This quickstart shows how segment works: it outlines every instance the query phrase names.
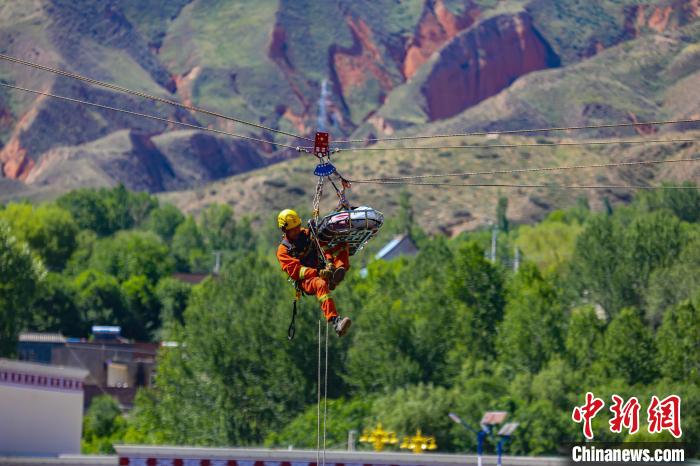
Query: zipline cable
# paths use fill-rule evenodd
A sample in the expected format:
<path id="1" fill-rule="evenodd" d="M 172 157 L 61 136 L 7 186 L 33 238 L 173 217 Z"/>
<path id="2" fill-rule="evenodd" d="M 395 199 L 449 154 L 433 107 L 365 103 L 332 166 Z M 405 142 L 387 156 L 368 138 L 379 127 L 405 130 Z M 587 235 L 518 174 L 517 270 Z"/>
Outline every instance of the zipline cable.
<path id="1" fill-rule="evenodd" d="M 418 150 L 425 151 L 430 150 L 453 149 L 482 149 L 505 148 L 538 147 L 573 146 L 600 145 L 633 144 L 649 144 L 699 142 L 699 138 L 687 138 L 685 139 L 656 139 L 608 140 L 569 142 L 526 143 L 506 144 L 483 144 L 455 145 L 435 146 L 419 147 L 415 146 L 401 147 L 366 147 L 344 148 L 335 148 L 334 153 L 368 151 L 399 151 Z"/>
<path id="2" fill-rule="evenodd" d="M 352 183 L 369 183 L 379 181 L 398 181 L 418 179 L 468 176 L 512 174 L 535 172 L 555 171 L 572 170 L 594 168 L 602 168 L 628 166 L 648 165 L 674 163 L 691 162 L 695 162 L 700 161 L 700 157 L 696 158 L 689 158 L 666 160 L 636 161 L 605 163 L 582 165 L 547 167 L 541 167 L 517 169 L 464 172 L 439 174 L 432 174 L 408 176 L 361 179 L 348 179 Z"/>
<path id="3" fill-rule="evenodd" d="M 546 188 L 566 190 L 569 189 L 627 189 L 653 190 L 695 190 L 700 189 L 700 186 L 672 186 L 666 185 L 658 186 L 636 185 L 567 185 L 545 184 L 523 184 L 501 183 L 447 183 L 425 182 L 399 181 L 371 181 L 364 184 L 414 185 L 419 186 L 461 187 L 492 187 L 515 188 Z"/>
<path id="4" fill-rule="evenodd" d="M 375 142 L 394 141 L 413 140 L 443 138 L 498 135 L 528 134 L 542 132 L 552 132 L 574 130 L 597 129 L 645 126 L 655 126 L 685 123 L 700 123 L 700 119 L 696 118 L 690 118 L 686 119 L 680 119 L 643 122 L 632 122 L 574 126 L 527 129 L 514 130 L 488 131 L 429 135 L 407 136 L 362 139 L 344 140 L 333 141 L 337 144 L 366 143 Z"/>
<path id="5" fill-rule="evenodd" d="M 221 118 L 241 124 L 253 127 L 303 140 L 312 141 L 312 139 L 272 128 L 198 107 L 184 104 L 173 100 L 160 97 L 142 92 L 129 89 L 121 86 L 90 78 L 74 73 L 25 60 L 4 54 L 0 54 L 0 59 L 38 69 L 103 87 L 116 91 L 164 103 L 181 108 L 215 117 Z"/>
<path id="6" fill-rule="evenodd" d="M 236 138 L 244 139 L 267 144 L 274 145 L 297 150 L 297 147 L 281 143 L 273 142 L 249 136 L 242 135 L 198 125 L 187 123 L 156 116 L 104 105 L 82 100 L 34 90 L 12 85 L 6 83 L 0 82 L 0 86 L 44 96 L 79 104 L 90 106 L 155 120 L 171 124 L 178 125 L 199 130 L 221 134 Z"/>

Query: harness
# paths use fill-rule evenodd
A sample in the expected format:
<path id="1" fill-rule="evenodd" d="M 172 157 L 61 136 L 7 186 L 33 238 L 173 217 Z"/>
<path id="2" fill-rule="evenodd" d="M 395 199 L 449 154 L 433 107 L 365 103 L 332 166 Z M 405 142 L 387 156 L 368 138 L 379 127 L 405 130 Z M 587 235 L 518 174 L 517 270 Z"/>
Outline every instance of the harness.
<path id="1" fill-rule="evenodd" d="M 320 268 L 321 263 L 318 250 L 316 254 L 313 254 L 316 245 L 313 243 L 307 230 L 302 230 L 301 233 L 294 242 L 290 242 L 285 235 L 281 243 L 286 247 L 289 254 L 293 257 L 299 259 L 301 264 L 306 267 L 313 268 Z"/>
<path id="2" fill-rule="evenodd" d="M 291 256 L 300 260 L 301 265 L 305 267 L 318 269 L 321 264 L 321 251 L 319 251 L 316 244 L 310 237 L 310 232 L 303 230 L 294 242 L 290 242 L 285 235 L 281 242 L 287 249 L 288 252 Z M 297 312 L 297 303 L 302 296 L 306 294 L 301 287 L 300 280 L 294 281 L 290 277 L 287 281 L 293 281 L 295 289 L 295 298 L 293 302 L 293 309 L 292 318 L 288 330 L 288 339 L 293 340 L 295 333 L 295 320 Z"/>

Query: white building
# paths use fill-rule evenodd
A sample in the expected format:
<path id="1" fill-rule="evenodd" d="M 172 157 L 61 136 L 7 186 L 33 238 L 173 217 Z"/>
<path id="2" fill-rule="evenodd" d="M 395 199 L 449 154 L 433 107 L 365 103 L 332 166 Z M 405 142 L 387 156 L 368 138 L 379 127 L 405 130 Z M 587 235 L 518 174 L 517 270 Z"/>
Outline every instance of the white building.
<path id="1" fill-rule="evenodd" d="M 0 456 L 49 456 L 63 454 L 76 454 L 80 452 L 80 442 L 82 430 L 83 406 L 83 383 L 89 371 L 81 369 L 30 363 L 0 358 Z"/>

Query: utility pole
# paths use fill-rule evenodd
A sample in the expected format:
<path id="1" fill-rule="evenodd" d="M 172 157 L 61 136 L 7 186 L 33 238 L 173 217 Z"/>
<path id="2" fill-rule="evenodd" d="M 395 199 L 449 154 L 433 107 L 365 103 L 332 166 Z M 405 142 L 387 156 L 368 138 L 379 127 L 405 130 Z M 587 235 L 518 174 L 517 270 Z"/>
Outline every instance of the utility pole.
<path id="1" fill-rule="evenodd" d="M 221 256 L 222 252 L 220 251 L 216 251 L 212 254 L 215 256 L 215 263 L 214 268 L 212 272 L 215 275 L 219 275 L 221 267 Z"/>
<path id="2" fill-rule="evenodd" d="M 355 430 L 349 430 L 348 433 L 348 451 L 355 451 L 356 447 L 355 449 L 357 434 L 358 432 Z"/>

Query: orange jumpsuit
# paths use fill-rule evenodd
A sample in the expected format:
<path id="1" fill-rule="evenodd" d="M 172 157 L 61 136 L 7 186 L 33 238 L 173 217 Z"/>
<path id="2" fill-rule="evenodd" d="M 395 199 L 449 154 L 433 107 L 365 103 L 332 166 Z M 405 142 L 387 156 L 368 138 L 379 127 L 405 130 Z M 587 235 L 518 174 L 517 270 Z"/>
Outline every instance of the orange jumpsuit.
<path id="1" fill-rule="evenodd" d="M 317 248 L 313 241 L 307 228 L 302 228 L 299 236 L 293 243 L 285 237 L 277 249 L 277 257 L 282 269 L 295 281 L 299 284 L 304 293 L 316 296 L 320 303 L 321 309 L 326 319 L 330 320 L 338 315 L 334 302 L 330 295 L 329 283 L 318 275 L 318 269 L 323 266 L 318 259 Z M 346 245 L 340 245 L 328 250 L 322 246 L 326 260 L 337 268 L 344 267 L 347 271 L 350 267 L 349 260 L 349 251 Z"/>

